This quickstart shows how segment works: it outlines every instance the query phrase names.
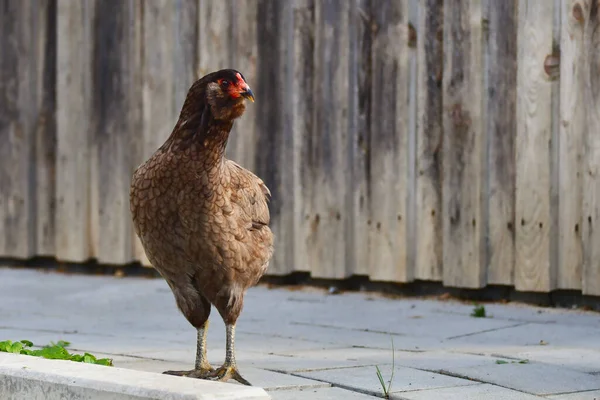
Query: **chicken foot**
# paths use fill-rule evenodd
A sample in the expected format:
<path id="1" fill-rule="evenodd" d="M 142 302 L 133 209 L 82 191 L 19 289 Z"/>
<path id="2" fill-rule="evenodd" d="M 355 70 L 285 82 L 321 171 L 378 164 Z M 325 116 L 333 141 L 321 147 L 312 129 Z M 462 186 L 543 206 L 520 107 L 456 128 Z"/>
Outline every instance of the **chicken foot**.
<path id="1" fill-rule="evenodd" d="M 234 344 L 235 340 L 235 324 L 226 324 L 226 356 L 224 364 L 215 371 L 208 375 L 212 378 L 216 378 L 215 380 L 223 382 L 233 379 L 238 382 L 248 386 L 252 385 L 240 375 L 236 365 Z"/>
<path id="2" fill-rule="evenodd" d="M 208 361 L 206 353 L 206 342 L 208 326 L 208 319 L 197 331 L 197 348 L 195 366 L 194 370 L 178 371 L 166 371 L 162 373 L 164 374 L 189 377 L 192 378 L 206 379 L 210 378 L 214 370 Z"/>

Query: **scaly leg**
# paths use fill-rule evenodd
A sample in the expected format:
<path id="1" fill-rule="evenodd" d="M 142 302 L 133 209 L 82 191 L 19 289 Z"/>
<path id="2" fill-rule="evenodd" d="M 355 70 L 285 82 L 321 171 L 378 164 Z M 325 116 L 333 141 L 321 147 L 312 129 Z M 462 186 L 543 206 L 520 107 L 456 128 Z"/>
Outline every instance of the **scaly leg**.
<path id="1" fill-rule="evenodd" d="M 224 364 L 214 372 L 209 375 L 219 381 L 224 382 L 230 379 L 233 379 L 245 385 L 251 386 L 251 384 L 238 373 L 235 357 L 235 324 L 228 324 L 226 327 L 227 336 L 226 341 L 226 356 Z"/>
<path id="2" fill-rule="evenodd" d="M 194 378 L 207 379 L 214 370 L 208 361 L 206 354 L 206 343 L 208 324 L 208 319 L 197 331 L 197 348 L 195 366 L 195 370 L 183 371 L 168 371 L 162 372 L 165 374 L 190 377 Z"/>

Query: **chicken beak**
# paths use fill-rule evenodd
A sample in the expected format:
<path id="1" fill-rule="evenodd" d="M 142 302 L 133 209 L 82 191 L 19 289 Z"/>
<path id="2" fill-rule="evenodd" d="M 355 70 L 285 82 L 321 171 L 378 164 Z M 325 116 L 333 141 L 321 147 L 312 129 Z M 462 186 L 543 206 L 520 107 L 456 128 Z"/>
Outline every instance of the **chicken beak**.
<path id="1" fill-rule="evenodd" d="M 253 92 L 252 91 L 248 86 L 245 90 L 240 93 L 242 97 L 248 99 L 253 102 L 255 101 Z"/>

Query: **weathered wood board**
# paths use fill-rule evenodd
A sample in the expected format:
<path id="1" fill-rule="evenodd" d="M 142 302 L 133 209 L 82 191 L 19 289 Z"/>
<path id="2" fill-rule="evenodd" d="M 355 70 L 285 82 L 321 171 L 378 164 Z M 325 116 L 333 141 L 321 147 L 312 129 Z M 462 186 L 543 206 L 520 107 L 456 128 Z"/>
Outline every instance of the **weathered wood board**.
<path id="1" fill-rule="evenodd" d="M 515 171 L 514 134 L 516 127 L 517 66 L 516 62 L 517 50 L 517 12 L 515 0 L 508 0 L 495 3 L 489 1 L 484 21 L 487 20 L 486 49 L 486 56 L 485 121 L 488 138 L 488 189 L 486 195 L 488 203 L 487 219 L 488 231 L 488 263 L 487 284 L 509 285 L 513 284 L 515 252 L 514 204 L 515 198 Z"/>
<path id="2" fill-rule="evenodd" d="M 293 98 L 291 108 L 293 144 L 294 157 L 292 161 L 295 174 L 293 189 L 293 194 L 295 207 L 294 220 L 294 264 L 292 268 L 296 271 L 310 271 L 308 252 L 310 233 L 312 224 L 310 211 L 312 206 L 313 186 L 313 170 L 306 167 L 311 163 L 313 131 L 314 123 L 312 116 L 314 99 L 313 90 L 315 77 L 314 72 L 314 43 L 315 9 L 313 0 L 293 1 L 292 16 L 293 25 L 292 39 L 293 45 L 291 53 L 292 79 L 290 87 Z"/>
<path id="3" fill-rule="evenodd" d="M 469 288 L 478 288 L 485 285 L 485 279 L 484 212 L 483 196 L 485 181 L 485 140 L 483 119 L 482 34 L 481 2 L 477 0 L 445 0 L 444 5 L 444 45 L 445 55 L 443 91 L 443 128 L 444 132 L 443 181 L 443 254 L 444 260 L 443 281 L 445 285 Z"/>
<path id="4" fill-rule="evenodd" d="M 516 235 L 515 288 L 522 291 L 550 291 L 556 287 L 556 272 L 552 267 L 550 258 L 551 250 L 550 237 L 552 233 L 551 198 L 551 178 L 552 98 L 554 82 L 544 68 L 545 59 L 553 52 L 553 35 L 554 11 L 552 3 L 541 0 L 519 0 L 518 37 L 517 113 L 516 152 L 516 201 L 515 205 Z"/>
<path id="5" fill-rule="evenodd" d="M 559 152 L 558 169 L 559 173 L 558 230 L 558 249 L 557 288 L 581 288 L 582 244 L 581 239 L 582 205 L 582 187 L 583 181 L 582 166 L 582 157 L 584 136 L 588 128 L 585 116 L 586 108 L 584 101 L 585 79 L 582 70 L 584 64 L 583 43 L 583 25 L 572 11 L 578 1 L 570 0 L 561 2 L 562 12 L 560 48 L 561 53 L 560 74 L 560 116 L 558 148 Z"/>
<path id="6" fill-rule="evenodd" d="M 349 120 L 348 98 L 351 94 L 349 74 L 349 53 L 350 47 L 348 31 L 349 27 L 350 3 L 342 0 L 315 0 L 315 69 L 313 113 L 314 122 L 311 145 L 311 162 L 305 166 L 314 170 L 312 201 L 310 220 L 311 226 L 308 242 L 309 263 L 313 277 L 344 278 L 348 275 L 345 266 L 347 262 L 345 244 L 347 224 L 349 220 L 346 198 L 349 194 L 346 189 L 350 178 L 347 154 L 349 144 L 347 135 Z"/>
<path id="7" fill-rule="evenodd" d="M 585 158 L 583 164 L 583 185 L 584 189 L 583 202 L 583 263 L 582 274 L 583 282 L 582 286 L 583 294 L 598 296 L 600 292 L 600 230 L 598 226 L 600 222 L 600 136 L 597 131 L 600 126 L 600 4 L 596 1 L 578 1 L 573 8 L 573 14 L 582 16 L 580 23 L 583 24 L 583 36 L 582 51 L 583 55 L 581 72 L 583 76 L 583 101 L 585 109 L 587 128 L 585 140 Z"/>
<path id="8" fill-rule="evenodd" d="M 371 154 L 369 161 L 370 178 L 369 182 L 370 208 L 368 225 L 369 235 L 369 276 L 374 280 L 405 282 L 413 280 L 413 272 L 408 263 L 408 200 L 410 188 L 409 175 L 409 91 L 410 87 L 408 1 L 389 0 L 372 3 L 372 17 L 373 31 L 371 55 L 371 118 L 369 147 Z"/>
<path id="9" fill-rule="evenodd" d="M 90 205 L 90 168 L 92 117 L 92 53 L 93 45 L 92 32 L 95 9 L 95 2 L 91 0 L 72 2 L 68 0 L 58 0 L 57 9 L 57 82 L 56 97 L 57 139 L 56 190 L 57 194 L 56 205 L 56 257 L 60 260 L 67 260 L 73 262 L 87 261 L 91 256 L 90 217 L 92 213 Z"/>
<path id="10" fill-rule="evenodd" d="M 443 24 L 444 20 L 443 7 L 443 0 L 419 0 L 419 22 L 416 29 L 417 49 L 417 127 L 416 150 L 416 205 L 415 209 L 416 219 L 414 235 L 416 243 L 415 266 L 415 278 L 425 280 L 442 280 L 442 255 L 443 246 L 442 223 L 442 149 L 443 132 L 442 128 L 443 100 L 442 90 L 443 66 Z"/>
<path id="11" fill-rule="evenodd" d="M 91 213 L 97 213 L 97 225 L 93 224 L 91 229 L 97 229 L 97 247 L 95 256 L 100 262 L 108 264 L 125 264 L 133 261 L 133 231 L 129 206 L 129 189 L 132 173 L 136 165 L 129 147 L 133 137 L 142 130 L 141 61 L 141 0 L 98 0 L 92 33 L 93 46 L 92 61 L 92 133 L 89 144 L 95 155 L 96 181 L 90 182 L 98 188 L 96 201 L 97 209 L 92 209 Z"/>

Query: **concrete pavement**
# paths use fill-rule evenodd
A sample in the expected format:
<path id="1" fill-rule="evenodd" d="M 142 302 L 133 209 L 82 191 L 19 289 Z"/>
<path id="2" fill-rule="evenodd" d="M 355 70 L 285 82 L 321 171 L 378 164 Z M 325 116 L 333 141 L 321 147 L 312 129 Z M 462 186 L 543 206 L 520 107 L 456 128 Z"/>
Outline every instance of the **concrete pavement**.
<path id="1" fill-rule="evenodd" d="M 383 396 L 375 366 L 379 366 L 385 379 L 389 379 L 392 369 L 392 339 L 395 348 L 394 377 L 391 389 L 391 399 L 494 399 L 525 400 L 529 399 L 580 400 L 600 399 L 600 313 L 535 307 L 513 304 L 485 304 L 488 318 L 471 318 L 473 305 L 459 302 L 415 298 L 393 299 L 370 293 L 345 293 L 333 295 L 318 289 L 271 289 L 261 286 L 249 291 L 237 329 L 237 358 L 241 373 L 254 385 L 262 387 L 276 400 L 370 399 Z M 169 287 L 160 279 L 68 275 L 21 269 L 0 269 L 0 340 L 30 340 L 40 345 L 59 340 L 70 341 L 72 352 L 84 351 L 113 358 L 115 366 L 139 371 L 159 372 L 169 369 L 190 369 L 195 358 L 195 331 L 177 310 Z M 218 314 L 213 310 L 208 340 L 208 356 L 213 365 L 218 366 L 223 361 L 225 342 L 224 326 Z"/>

